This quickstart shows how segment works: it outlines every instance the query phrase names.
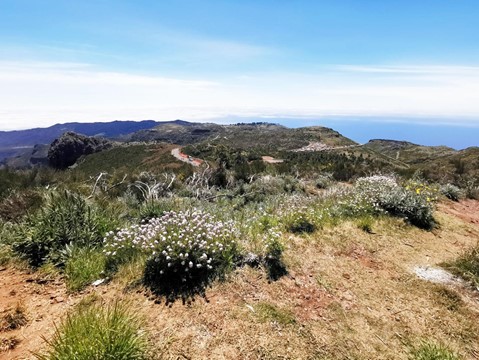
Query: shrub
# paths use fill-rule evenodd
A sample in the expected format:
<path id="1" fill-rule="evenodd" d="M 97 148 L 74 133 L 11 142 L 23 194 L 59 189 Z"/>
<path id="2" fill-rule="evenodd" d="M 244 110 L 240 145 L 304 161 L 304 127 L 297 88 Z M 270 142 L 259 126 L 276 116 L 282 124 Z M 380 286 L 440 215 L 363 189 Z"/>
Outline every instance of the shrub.
<path id="1" fill-rule="evenodd" d="M 434 227 L 435 223 L 433 216 L 433 206 L 432 206 L 434 190 L 425 185 L 412 184 L 402 188 L 393 178 L 384 176 L 372 176 L 358 179 L 355 185 L 354 194 L 350 199 L 350 203 L 356 207 L 364 206 L 364 209 L 370 212 L 379 213 L 387 212 L 391 215 L 401 217 L 405 219 L 413 225 L 425 229 L 430 229 Z M 360 215 L 363 215 L 368 212 L 363 211 Z"/>
<path id="2" fill-rule="evenodd" d="M 330 187 L 334 180 L 332 174 L 326 173 L 325 174 L 321 174 L 316 177 L 315 182 L 315 186 L 319 189 L 326 189 Z"/>
<path id="3" fill-rule="evenodd" d="M 47 261 L 51 261 L 56 264 L 62 264 L 62 258 L 61 253 L 67 244 L 74 244 L 80 246 L 94 246 L 100 244 L 103 237 L 109 226 L 109 221 L 91 206 L 79 195 L 65 191 L 58 194 L 52 194 L 46 207 L 37 214 L 28 218 L 26 226 L 19 227 L 16 241 L 13 245 L 14 251 L 33 266 L 37 267 Z"/>
<path id="4" fill-rule="evenodd" d="M 212 280 L 222 276 L 232 267 L 238 255 L 235 239 L 235 228 L 232 222 L 215 221 L 210 215 L 200 211 L 195 210 L 182 212 L 168 212 L 160 218 L 154 218 L 141 225 L 134 225 L 117 233 L 109 232 L 105 239 L 105 252 L 108 257 L 114 258 L 137 252 L 148 254 L 144 275 L 144 283 L 159 295 L 165 295 L 168 301 L 172 301 L 180 296 L 185 299 L 196 294 L 203 294 L 206 287 Z"/>
<path id="5" fill-rule="evenodd" d="M 448 183 L 449 184 L 442 185 L 440 188 L 440 192 L 449 199 L 454 201 L 458 201 L 465 196 L 462 190 L 458 187 L 452 184 Z"/>
<path id="6" fill-rule="evenodd" d="M 444 346 L 428 342 L 423 342 L 421 345 L 411 351 L 410 358 L 412 360 L 459 360 L 462 359 L 451 350 Z"/>
<path id="7" fill-rule="evenodd" d="M 136 360 L 147 359 L 147 342 L 145 334 L 140 327 L 140 320 L 126 306 L 117 302 L 112 305 L 105 306 L 101 304 L 94 304 L 77 307 L 73 313 L 69 314 L 56 330 L 52 339 L 47 341 L 48 347 L 45 353 L 35 355 L 38 360 L 63 360 L 72 359 L 76 360 L 109 359 Z"/>
<path id="8" fill-rule="evenodd" d="M 263 262 L 265 266 L 270 280 L 277 280 L 288 273 L 285 265 L 283 261 L 282 256 L 284 249 L 283 244 L 279 241 L 280 235 L 279 233 L 273 230 L 269 230 L 264 237 L 264 242 L 265 246 L 263 258 Z"/>
<path id="9" fill-rule="evenodd" d="M 384 194 L 380 199 L 380 206 L 389 213 L 395 216 L 403 217 L 404 218 L 413 225 L 423 229 L 432 229 L 435 225 L 435 221 L 433 217 L 433 211 L 432 204 L 426 199 L 409 190 L 398 187 L 387 194 Z"/>
<path id="10" fill-rule="evenodd" d="M 87 247 L 68 247 L 68 258 L 65 265 L 65 273 L 67 289 L 72 292 L 80 290 L 94 281 L 100 278 L 105 269 L 105 257 L 102 251 L 99 249 Z"/>

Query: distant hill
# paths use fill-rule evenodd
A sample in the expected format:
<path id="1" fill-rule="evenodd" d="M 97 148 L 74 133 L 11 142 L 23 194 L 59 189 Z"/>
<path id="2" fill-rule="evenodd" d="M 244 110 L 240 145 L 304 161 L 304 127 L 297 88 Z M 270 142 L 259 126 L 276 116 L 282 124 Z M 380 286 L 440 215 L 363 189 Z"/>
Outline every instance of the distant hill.
<path id="1" fill-rule="evenodd" d="M 455 176 L 459 174 L 474 175 L 479 174 L 479 148 L 470 148 L 460 151 L 444 146 L 424 146 L 405 141 L 374 139 L 363 145 L 359 144 L 330 128 L 318 126 L 298 128 L 288 128 L 284 126 L 265 122 L 222 125 L 211 123 L 194 123 L 181 120 L 161 122 L 148 120 L 139 122 L 131 121 L 116 121 L 105 123 L 74 123 L 58 124 L 51 127 L 18 131 L 0 132 L 0 162 L 12 168 L 23 168 L 47 163 L 46 157 L 51 143 L 65 132 L 70 131 L 89 136 L 101 136 L 114 141 L 120 148 L 107 152 L 113 157 L 122 154 L 130 158 L 128 147 L 145 143 L 150 143 L 147 147 L 141 148 L 146 158 L 149 151 L 153 151 L 155 144 L 172 144 L 185 146 L 184 150 L 187 154 L 207 160 L 215 160 L 221 152 L 229 154 L 238 161 L 245 157 L 250 160 L 259 159 L 263 156 L 271 156 L 286 160 L 282 166 L 286 167 L 295 164 L 299 167 L 315 168 L 319 160 L 325 165 L 322 170 L 327 170 L 327 164 L 348 159 L 364 167 L 364 172 L 380 170 L 411 174 L 419 170 L 433 178 L 456 180 Z M 93 157 L 101 162 L 103 155 L 99 154 Z M 295 152 L 301 148 L 302 152 Z"/>
<path id="2" fill-rule="evenodd" d="M 120 139 L 129 134 L 137 132 L 141 130 L 150 129 L 163 123 L 151 120 L 146 120 L 142 121 L 119 121 L 105 122 L 83 123 L 74 122 L 70 123 L 58 124 L 45 128 L 37 128 L 25 130 L 11 131 L 0 131 L 0 162 L 7 158 L 21 157 L 23 159 L 28 158 L 32 153 L 35 145 L 49 145 L 64 133 L 69 131 L 89 136 L 100 136 L 111 139 Z M 177 120 L 164 123 L 171 124 L 187 124 L 187 122 Z M 11 163 L 15 164 L 20 161 L 12 160 Z M 25 162 L 21 161 L 22 165 Z"/>
<path id="3" fill-rule="evenodd" d="M 403 162 L 409 164 L 417 164 L 437 159 L 438 158 L 452 155 L 457 153 L 459 151 L 446 146 L 424 146 L 405 141 L 401 141 L 380 139 L 373 139 L 363 146 L 364 148 L 373 150 L 377 152 Z"/>

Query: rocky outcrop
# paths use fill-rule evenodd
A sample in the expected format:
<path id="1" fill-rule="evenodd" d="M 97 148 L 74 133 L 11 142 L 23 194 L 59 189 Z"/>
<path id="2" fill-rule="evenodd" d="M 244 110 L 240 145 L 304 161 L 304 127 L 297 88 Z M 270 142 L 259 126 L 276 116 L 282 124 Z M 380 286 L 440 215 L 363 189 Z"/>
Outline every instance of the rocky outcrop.
<path id="1" fill-rule="evenodd" d="M 90 137 L 72 132 L 66 132 L 59 138 L 53 141 L 53 142 L 50 146 L 48 153 L 48 161 L 51 166 L 60 169 L 64 169 L 74 164 L 82 155 L 87 155 L 107 149 L 112 147 L 112 143 L 104 138 Z"/>

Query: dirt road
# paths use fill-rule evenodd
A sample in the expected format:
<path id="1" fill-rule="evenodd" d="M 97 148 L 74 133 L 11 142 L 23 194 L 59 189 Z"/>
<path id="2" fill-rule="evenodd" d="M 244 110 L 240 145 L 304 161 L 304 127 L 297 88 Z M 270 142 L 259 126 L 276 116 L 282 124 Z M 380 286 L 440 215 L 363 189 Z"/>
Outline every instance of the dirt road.
<path id="1" fill-rule="evenodd" d="M 193 166 L 199 166 L 204 162 L 200 159 L 194 158 L 185 154 L 181 152 L 181 148 L 176 148 L 171 151 L 171 153 L 172 155 L 179 160 L 187 163 Z"/>

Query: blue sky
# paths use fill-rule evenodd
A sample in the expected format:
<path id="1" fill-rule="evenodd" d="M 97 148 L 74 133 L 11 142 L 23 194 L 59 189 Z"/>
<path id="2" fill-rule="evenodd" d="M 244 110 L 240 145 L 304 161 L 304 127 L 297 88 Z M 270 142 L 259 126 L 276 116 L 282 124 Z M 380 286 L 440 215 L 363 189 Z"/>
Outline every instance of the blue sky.
<path id="1" fill-rule="evenodd" d="M 103 121 L 117 119 L 150 119 L 165 120 L 175 118 L 202 121 L 235 117 L 318 119 L 336 117 L 376 117 L 389 121 L 439 123 L 458 126 L 479 127 L 479 2 L 470 0 L 423 0 L 419 1 L 341 0 L 330 1 L 280 0 L 204 1 L 38 0 L 0 0 L 0 129 L 25 128 L 69 121 Z"/>

